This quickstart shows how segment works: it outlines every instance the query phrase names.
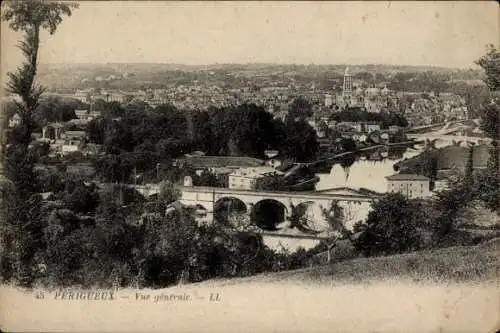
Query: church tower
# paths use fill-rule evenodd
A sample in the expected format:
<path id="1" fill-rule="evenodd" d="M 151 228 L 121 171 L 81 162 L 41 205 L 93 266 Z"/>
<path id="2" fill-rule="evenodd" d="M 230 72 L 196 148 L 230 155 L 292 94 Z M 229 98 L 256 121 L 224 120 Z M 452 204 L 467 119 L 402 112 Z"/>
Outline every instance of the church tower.
<path id="1" fill-rule="evenodd" d="M 342 97 L 345 99 L 350 99 L 350 98 L 352 95 L 352 79 L 351 75 L 349 71 L 349 67 L 347 67 L 344 74 L 343 85 Z"/>

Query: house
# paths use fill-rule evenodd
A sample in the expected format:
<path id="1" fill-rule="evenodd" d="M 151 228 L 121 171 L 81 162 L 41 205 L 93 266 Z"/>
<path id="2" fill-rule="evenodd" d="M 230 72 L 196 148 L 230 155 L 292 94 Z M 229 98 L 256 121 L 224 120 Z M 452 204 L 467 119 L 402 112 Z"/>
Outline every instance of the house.
<path id="1" fill-rule="evenodd" d="M 75 114 L 79 120 L 83 120 L 83 121 L 88 119 L 88 110 L 74 110 Z"/>
<path id="2" fill-rule="evenodd" d="M 223 187 L 228 187 L 229 181 L 229 175 L 234 172 L 234 169 L 223 167 L 219 167 L 215 168 L 211 168 L 210 171 L 216 176 L 218 184 Z"/>
<path id="3" fill-rule="evenodd" d="M 251 168 L 243 168 L 236 170 L 229 175 L 229 189 L 242 189 L 249 190 L 257 188 L 262 180 L 270 177 L 278 175 L 282 175 L 283 173 L 273 168 L 269 167 L 255 167 Z"/>
<path id="4" fill-rule="evenodd" d="M 361 132 L 362 130 L 362 126 L 360 123 L 356 122 L 341 122 L 337 124 L 337 129 L 340 131 L 344 131 L 342 130 L 346 129 L 349 131 L 353 130 L 357 132 Z"/>
<path id="5" fill-rule="evenodd" d="M 429 178 L 427 177 L 415 174 L 395 174 L 387 177 L 386 178 L 388 182 L 388 186 L 387 191 L 393 193 L 400 193 L 410 199 L 419 198 L 424 198 L 430 196 L 429 183 Z"/>
<path id="6" fill-rule="evenodd" d="M 61 147 L 62 154 L 65 155 L 74 152 L 79 151 L 79 149 L 78 145 L 72 144 L 63 144 Z"/>
<path id="7" fill-rule="evenodd" d="M 404 129 L 405 128 L 395 125 L 391 125 L 390 127 L 389 125 L 388 131 L 393 134 L 398 132 Z"/>
<path id="8" fill-rule="evenodd" d="M 83 142 L 85 139 L 86 135 L 85 131 L 66 131 L 64 134 L 64 138 L 69 142 L 72 144 L 73 143 L 78 143 L 76 144 Z"/>
<path id="9" fill-rule="evenodd" d="M 84 103 L 90 103 L 91 101 L 91 91 L 89 90 L 80 90 L 75 93 L 73 97 L 74 98 Z"/>
<path id="10" fill-rule="evenodd" d="M 20 118 L 19 114 L 15 113 L 9 120 L 9 124 L 8 125 L 10 128 L 15 127 L 21 124 L 21 116 Z"/>
<path id="11" fill-rule="evenodd" d="M 375 122 L 368 122 L 364 124 L 364 129 L 365 133 L 371 133 L 375 131 L 380 131 L 380 124 Z"/>
<path id="12" fill-rule="evenodd" d="M 119 92 L 112 92 L 107 94 L 107 100 L 108 102 L 112 102 L 125 103 L 126 101 L 126 94 Z"/>
<path id="13" fill-rule="evenodd" d="M 45 139 L 57 140 L 62 138 L 65 132 L 65 127 L 63 124 L 59 123 L 52 123 L 47 125 L 42 128 L 42 138 Z"/>

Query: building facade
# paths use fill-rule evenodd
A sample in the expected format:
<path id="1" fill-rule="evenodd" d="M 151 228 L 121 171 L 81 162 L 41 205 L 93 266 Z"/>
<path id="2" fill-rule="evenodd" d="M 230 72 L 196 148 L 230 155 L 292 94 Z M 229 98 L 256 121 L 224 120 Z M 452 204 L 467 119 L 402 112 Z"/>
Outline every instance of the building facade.
<path id="1" fill-rule="evenodd" d="M 423 198 L 427 197 L 431 194 L 429 188 L 429 178 L 424 176 L 413 174 L 397 174 L 386 177 L 388 184 L 387 192 L 394 193 L 400 193 L 410 199 Z"/>
<path id="2" fill-rule="evenodd" d="M 271 167 L 257 167 L 253 168 L 244 168 L 236 170 L 229 175 L 229 189 L 242 189 L 249 190 L 256 189 L 261 181 L 269 177 L 276 176 L 283 173 L 278 171 Z"/>

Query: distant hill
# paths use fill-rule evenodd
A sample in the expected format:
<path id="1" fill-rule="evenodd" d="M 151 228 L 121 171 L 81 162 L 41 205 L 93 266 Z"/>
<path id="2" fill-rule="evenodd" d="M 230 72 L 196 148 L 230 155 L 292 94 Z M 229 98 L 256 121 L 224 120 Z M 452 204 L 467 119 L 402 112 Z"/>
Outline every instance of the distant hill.
<path id="1" fill-rule="evenodd" d="M 244 80 L 255 78 L 264 78 L 279 81 L 280 77 L 297 77 L 302 83 L 317 80 L 338 78 L 342 76 L 347 65 L 290 65 L 257 63 L 253 64 L 226 64 L 192 65 L 151 63 L 110 63 L 106 64 L 41 64 L 38 73 L 40 82 L 50 90 L 73 90 L 93 86 L 114 89 L 138 89 L 143 86 L 176 84 L 190 84 L 195 81 L 204 82 L 209 81 L 215 83 L 225 82 L 229 85 L 248 83 Z M 413 73 L 432 72 L 447 75 L 450 80 L 481 80 L 482 70 L 470 69 L 460 69 L 424 66 L 406 66 L 367 64 L 365 65 L 349 65 L 351 73 L 355 76 L 359 73 L 365 72 L 374 75 L 392 76 L 396 73 Z"/>

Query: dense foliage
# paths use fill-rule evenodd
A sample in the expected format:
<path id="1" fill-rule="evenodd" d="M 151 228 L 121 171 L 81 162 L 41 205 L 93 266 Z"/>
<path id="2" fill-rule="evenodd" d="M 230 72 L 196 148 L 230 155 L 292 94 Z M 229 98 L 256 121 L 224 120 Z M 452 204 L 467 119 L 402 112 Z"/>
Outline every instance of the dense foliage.
<path id="1" fill-rule="evenodd" d="M 95 166 L 104 181 L 129 181 L 133 176 L 132 172 L 141 173 L 152 172 L 161 161 L 163 165 L 169 165 L 172 159 L 195 150 L 200 150 L 209 155 L 249 156 L 264 159 L 264 151 L 268 149 L 276 149 L 287 158 L 298 161 L 306 161 L 314 159 L 318 151 L 318 144 L 315 130 L 301 118 L 296 120 L 289 118 L 284 122 L 275 118 L 262 108 L 251 104 L 245 104 L 234 107 L 195 112 L 182 112 L 169 105 L 161 105 L 155 109 L 123 107 L 114 103 L 107 103 L 103 117 L 92 120 L 87 126 L 86 131 L 91 143 L 102 144 L 106 154 L 96 161 Z"/>
<path id="2" fill-rule="evenodd" d="M 418 228 L 424 224 L 425 218 L 418 204 L 407 199 L 403 195 L 399 194 L 389 194 L 374 203 L 373 209 L 363 223 L 357 227 L 361 233 L 356 242 L 357 247 L 367 256 L 382 254 L 386 255 L 391 254 L 406 252 L 419 249 L 422 245 L 421 236 L 418 232 Z"/>
<path id="3" fill-rule="evenodd" d="M 490 44 L 487 47 L 487 53 L 475 62 L 485 71 L 485 82 L 490 90 L 495 91 L 500 89 L 500 52 L 496 49 L 494 45 Z"/>
<path id="4" fill-rule="evenodd" d="M 390 126 L 408 127 L 408 123 L 406 119 L 401 115 L 397 113 L 389 113 L 385 112 L 377 113 L 369 112 L 361 108 L 350 108 L 340 112 L 332 114 L 331 119 L 340 122 L 375 122 L 380 123 L 382 129 L 386 129 Z"/>

